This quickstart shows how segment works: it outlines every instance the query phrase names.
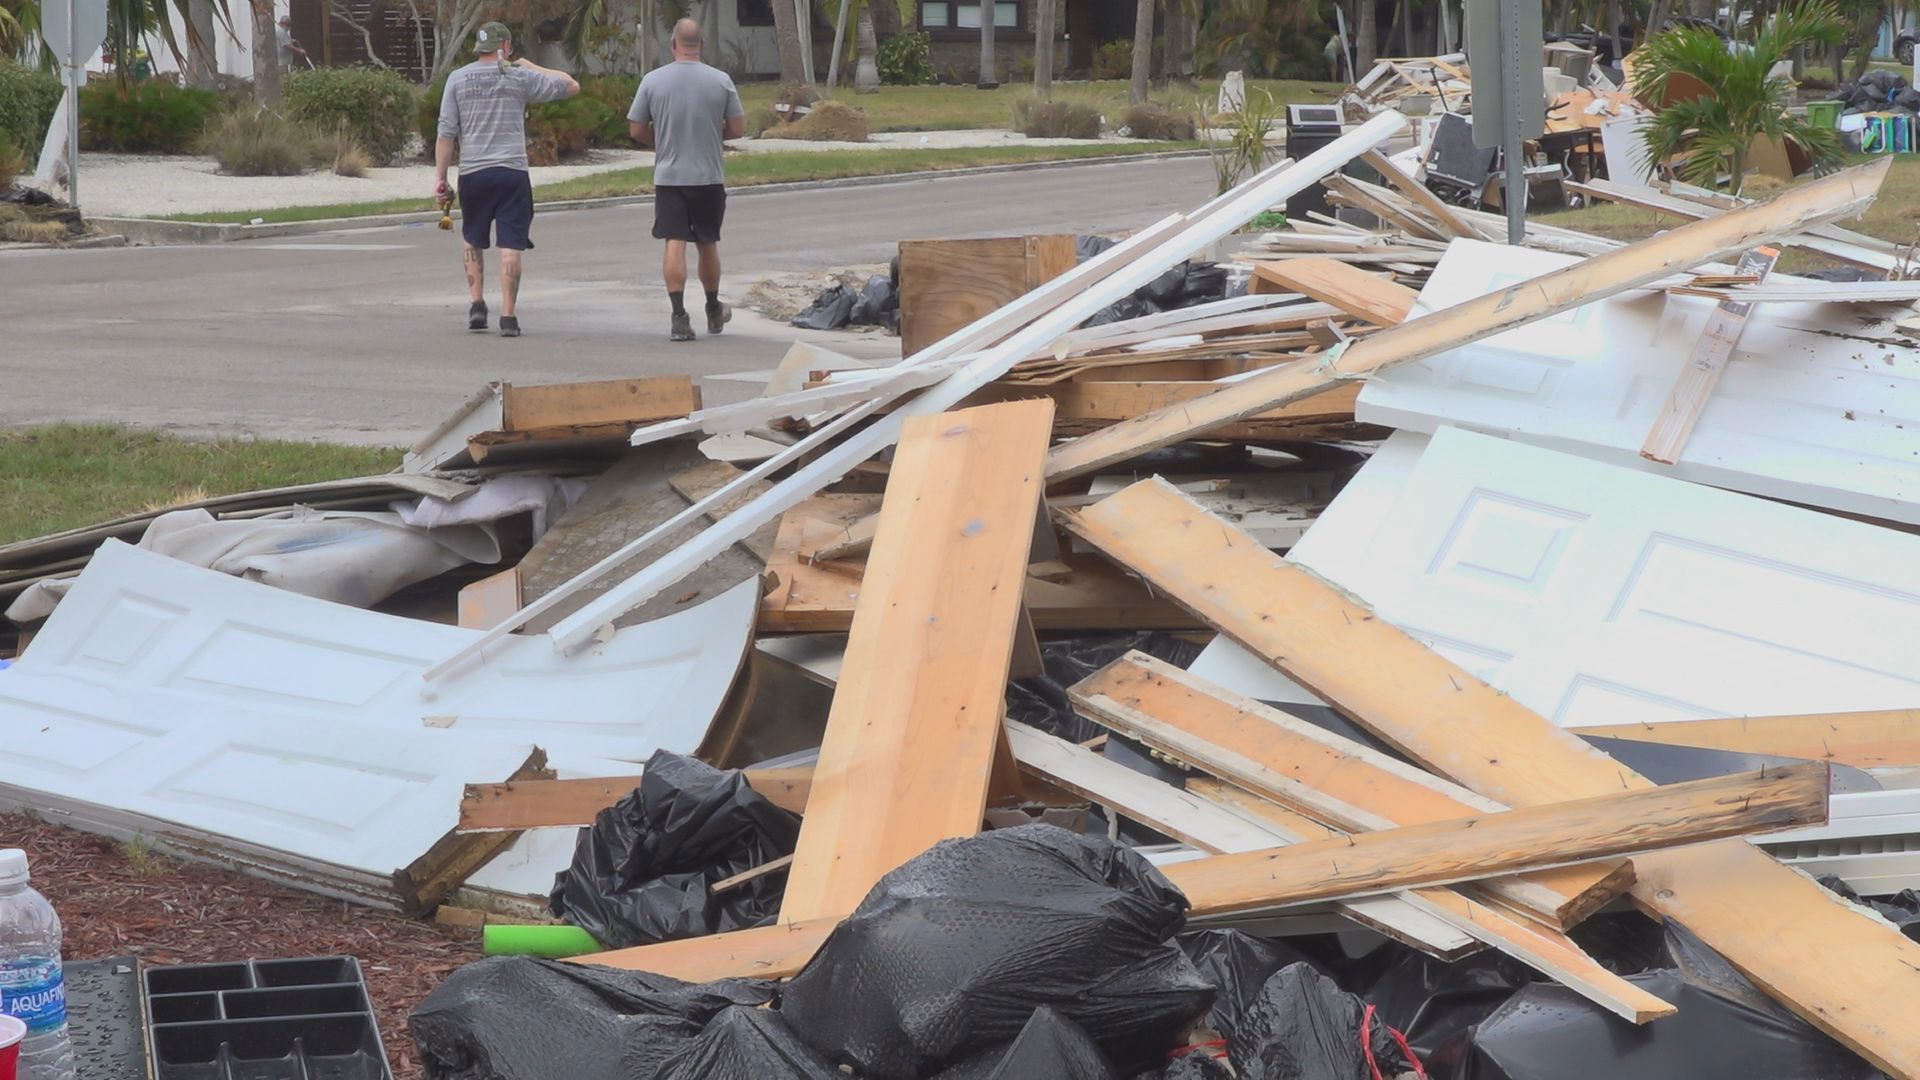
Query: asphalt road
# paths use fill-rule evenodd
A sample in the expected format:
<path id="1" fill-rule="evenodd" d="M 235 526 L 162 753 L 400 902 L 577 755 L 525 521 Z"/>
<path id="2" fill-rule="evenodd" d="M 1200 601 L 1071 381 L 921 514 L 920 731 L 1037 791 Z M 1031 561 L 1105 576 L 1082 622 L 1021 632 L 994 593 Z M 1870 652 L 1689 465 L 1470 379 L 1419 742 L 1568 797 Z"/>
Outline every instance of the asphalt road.
<path id="1" fill-rule="evenodd" d="M 650 206 L 542 213 L 536 220 L 519 308 L 527 336 L 514 340 L 468 333 L 457 241 L 430 226 L 403 226 L 220 245 L 0 253 L 0 427 L 68 420 L 121 422 L 198 434 L 215 432 L 395 445 L 411 444 L 488 379 L 530 383 L 690 372 L 705 376 L 771 367 L 796 337 L 816 338 L 857 356 L 897 355 L 897 339 L 808 334 L 740 312 L 726 335 L 689 344 L 670 344 Z M 733 194 L 724 245 L 730 299 L 755 277 L 884 262 L 900 239 L 1128 229 L 1204 202 L 1214 187 L 1210 163 L 1191 158 L 968 176 L 820 190 Z M 708 402 L 731 400 L 752 387 L 725 380 L 707 383 Z M 497 266 L 489 266 L 489 293 L 497 293 Z"/>

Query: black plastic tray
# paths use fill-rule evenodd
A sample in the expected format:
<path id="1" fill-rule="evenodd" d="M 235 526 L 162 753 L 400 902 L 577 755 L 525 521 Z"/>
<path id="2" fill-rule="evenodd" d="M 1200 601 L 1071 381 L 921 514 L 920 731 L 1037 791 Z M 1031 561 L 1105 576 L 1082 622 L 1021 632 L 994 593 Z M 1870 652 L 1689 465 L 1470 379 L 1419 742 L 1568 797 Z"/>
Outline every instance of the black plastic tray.
<path id="1" fill-rule="evenodd" d="M 384 1049 L 357 960 L 342 956 L 150 967 L 142 972 L 154 1080 L 392 1080 Z"/>

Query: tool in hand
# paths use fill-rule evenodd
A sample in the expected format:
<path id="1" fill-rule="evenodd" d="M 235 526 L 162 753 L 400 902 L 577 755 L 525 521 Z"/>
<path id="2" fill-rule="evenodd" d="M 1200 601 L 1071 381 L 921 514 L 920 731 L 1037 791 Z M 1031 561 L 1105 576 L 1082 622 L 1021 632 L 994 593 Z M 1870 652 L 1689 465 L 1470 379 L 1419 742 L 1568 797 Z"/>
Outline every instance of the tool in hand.
<path id="1" fill-rule="evenodd" d="M 444 231 L 451 230 L 453 225 L 451 210 L 457 198 L 452 188 L 447 188 L 439 193 L 436 199 L 442 214 L 437 227 Z"/>

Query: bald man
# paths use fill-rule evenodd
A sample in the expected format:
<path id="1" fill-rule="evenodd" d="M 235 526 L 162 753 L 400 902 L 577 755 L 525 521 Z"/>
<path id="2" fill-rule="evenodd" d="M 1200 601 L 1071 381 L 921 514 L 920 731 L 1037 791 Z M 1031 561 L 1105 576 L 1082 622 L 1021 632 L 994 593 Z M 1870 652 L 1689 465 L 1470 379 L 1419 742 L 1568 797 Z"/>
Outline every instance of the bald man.
<path id="1" fill-rule="evenodd" d="M 704 39 L 698 21 L 682 18 L 672 31 L 673 61 L 647 74 L 641 81 L 628 117 L 634 142 L 655 147 L 655 238 L 665 241 L 663 272 L 671 308 L 671 341 L 693 341 L 692 321 L 684 306 L 687 244 L 694 243 L 698 254 L 698 274 L 706 296 L 707 333 L 719 335 L 732 312 L 719 298 L 721 266 L 718 248 L 726 203 L 722 154 L 724 141 L 744 134 L 744 109 L 730 76 L 700 61 Z"/>

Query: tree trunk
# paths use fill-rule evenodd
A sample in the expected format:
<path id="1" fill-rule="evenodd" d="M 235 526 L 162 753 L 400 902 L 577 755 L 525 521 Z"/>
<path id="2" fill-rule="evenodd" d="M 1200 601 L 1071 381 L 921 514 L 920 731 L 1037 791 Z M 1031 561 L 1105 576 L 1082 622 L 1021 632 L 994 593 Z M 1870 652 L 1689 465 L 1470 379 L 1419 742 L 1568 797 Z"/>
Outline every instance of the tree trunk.
<path id="1" fill-rule="evenodd" d="M 276 18 L 274 0 L 249 0 L 252 22 L 251 38 L 254 70 L 253 77 L 254 100 L 263 105 L 275 105 L 279 102 L 281 85 L 277 37 L 275 31 Z"/>
<path id="2" fill-rule="evenodd" d="M 812 33 L 812 14 L 810 0 L 793 0 L 797 38 L 800 49 L 803 77 L 808 87 L 813 87 L 816 82 L 815 60 Z M 773 0 L 777 7 L 783 0 Z"/>
<path id="3" fill-rule="evenodd" d="M 821 90 L 823 96 L 831 98 L 839 83 L 842 54 L 845 42 L 845 33 L 849 10 L 853 0 L 840 0 L 830 58 L 828 78 Z"/>
<path id="4" fill-rule="evenodd" d="M 876 93 L 880 90 L 881 80 L 877 68 L 877 38 L 869 4 L 862 4 L 856 20 L 856 60 L 854 82 L 856 92 L 862 94 Z"/>
<path id="5" fill-rule="evenodd" d="M 215 19 L 211 0 L 190 0 L 186 42 L 188 57 L 187 74 L 191 86 L 203 89 L 213 88 L 217 82 L 217 61 L 214 50 Z"/>
<path id="6" fill-rule="evenodd" d="M 1614 61 L 1617 66 L 1623 61 L 1625 54 L 1625 47 L 1619 32 L 1619 0 L 1607 0 L 1605 11 L 1607 21 L 1606 32 L 1611 36 Z"/>
<path id="7" fill-rule="evenodd" d="M 1033 91 L 1036 98 L 1043 101 L 1051 99 L 1057 0 L 1038 0 L 1035 11 L 1035 57 Z"/>
<path id="8" fill-rule="evenodd" d="M 1195 59 L 1198 23 L 1197 13 L 1190 8 L 1191 0 L 1168 0 L 1165 16 L 1164 42 L 1165 56 L 1164 60 L 1165 74 L 1169 79 L 1190 85 L 1196 78 Z"/>
<path id="9" fill-rule="evenodd" d="M 994 0 L 978 0 L 981 41 L 977 87 L 981 89 L 992 89 L 998 86 L 995 46 L 996 31 L 995 18 L 996 13 Z"/>
<path id="10" fill-rule="evenodd" d="M 799 88 L 807 91 L 807 97 L 812 98 L 812 88 L 805 76 L 794 8 L 784 0 L 775 0 L 772 4 L 779 58 L 780 78 L 783 88 Z"/>
<path id="11" fill-rule="evenodd" d="M 1136 11 L 1136 26 L 1132 60 L 1130 92 L 1129 99 L 1131 104 L 1139 104 L 1148 101 L 1153 36 L 1154 0 L 1137 0 Z"/>
<path id="12" fill-rule="evenodd" d="M 1408 47 L 1405 36 L 1405 25 L 1406 5 L 1405 0 L 1397 0 L 1390 22 L 1387 37 L 1387 48 L 1390 56 L 1406 57 L 1412 54 Z"/>
<path id="13" fill-rule="evenodd" d="M 1571 13 L 1572 0 L 1561 0 L 1555 24 L 1555 32 L 1564 37 L 1568 31 L 1568 26 Z"/>
<path id="14" fill-rule="evenodd" d="M 1374 0 L 1356 0 L 1356 25 L 1354 31 L 1356 55 L 1355 60 L 1356 70 L 1350 74 L 1357 81 L 1372 69 L 1378 57 L 1377 10 Z"/>

